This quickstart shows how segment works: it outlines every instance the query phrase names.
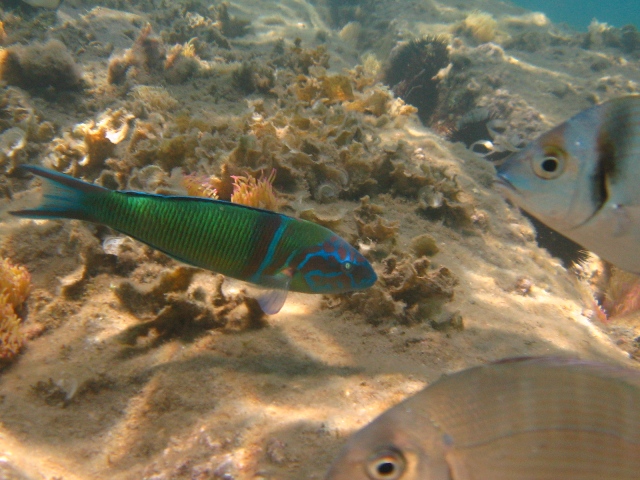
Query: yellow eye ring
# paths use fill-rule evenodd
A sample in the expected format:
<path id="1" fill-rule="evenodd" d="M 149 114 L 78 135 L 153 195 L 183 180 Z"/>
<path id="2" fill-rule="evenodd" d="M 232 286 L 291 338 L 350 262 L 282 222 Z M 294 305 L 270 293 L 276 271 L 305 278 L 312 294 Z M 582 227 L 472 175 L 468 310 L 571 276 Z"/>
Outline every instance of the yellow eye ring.
<path id="1" fill-rule="evenodd" d="M 564 172 L 565 166 L 565 154 L 563 150 L 556 148 L 550 148 L 545 150 L 543 157 L 535 157 L 531 160 L 534 173 L 539 177 L 546 180 L 551 180 L 559 177 Z"/>
<path id="2" fill-rule="evenodd" d="M 372 480 L 396 480 L 400 479 L 404 472 L 406 467 L 406 462 L 403 455 L 395 449 L 386 448 L 374 454 L 367 462 L 366 469 L 367 476 Z"/>

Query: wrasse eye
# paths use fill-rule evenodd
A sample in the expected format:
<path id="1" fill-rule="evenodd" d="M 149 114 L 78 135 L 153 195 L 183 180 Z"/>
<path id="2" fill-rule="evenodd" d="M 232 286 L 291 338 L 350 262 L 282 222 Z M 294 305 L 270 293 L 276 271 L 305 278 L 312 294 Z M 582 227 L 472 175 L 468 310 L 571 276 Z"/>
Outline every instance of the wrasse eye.
<path id="1" fill-rule="evenodd" d="M 353 264 L 350 262 L 345 262 L 341 264 L 344 272 L 348 272 L 352 270 Z"/>
<path id="2" fill-rule="evenodd" d="M 367 474 L 371 480 L 397 480 L 403 475 L 405 468 L 405 460 L 402 454 L 398 451 L 394 449 L 384 449 L 371 457 L 367 463 L 366 470 Z"/>

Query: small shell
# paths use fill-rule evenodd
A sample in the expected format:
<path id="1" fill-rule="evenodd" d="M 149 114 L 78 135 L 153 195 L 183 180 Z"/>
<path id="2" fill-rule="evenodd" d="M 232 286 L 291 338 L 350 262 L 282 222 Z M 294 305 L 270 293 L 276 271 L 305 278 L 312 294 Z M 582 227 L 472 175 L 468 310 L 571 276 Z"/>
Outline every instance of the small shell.
<path id="1" fill-rule="evenodd" d="M 431 186 L 424 186 L 418 193 L 418 202 L 420 206 L 424 209 L 436 209 L 441 208 L 444 204 L 444 194 L 441 192 L 436 190 Z"/>
<path id="2" fill-rule="evenodd" d="M 338 200 L 341 189 L 333 182 L 325 182 L 317 187 L 313 193 L 313 199 L 319 203 L 332 203 Z"/>

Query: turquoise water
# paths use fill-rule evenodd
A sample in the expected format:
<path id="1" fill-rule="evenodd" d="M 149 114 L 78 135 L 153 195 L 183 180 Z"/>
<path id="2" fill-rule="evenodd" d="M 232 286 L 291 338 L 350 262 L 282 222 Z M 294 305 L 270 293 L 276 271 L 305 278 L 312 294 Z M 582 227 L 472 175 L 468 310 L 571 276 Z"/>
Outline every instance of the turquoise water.
<path id="1" fill-rule="evenodd" d="M 585 30 L 594 17 L 599 21 L 618 27 L 629 24 L 640 27 L 640 0 L 613 0 L 609 1 L 597 0 L 573 0 L 569 1 L 547 0 L 513 0 L 513 3 L 532 10 L 544 12 L 553 22 L 564 22 L 581 30 Z"/>

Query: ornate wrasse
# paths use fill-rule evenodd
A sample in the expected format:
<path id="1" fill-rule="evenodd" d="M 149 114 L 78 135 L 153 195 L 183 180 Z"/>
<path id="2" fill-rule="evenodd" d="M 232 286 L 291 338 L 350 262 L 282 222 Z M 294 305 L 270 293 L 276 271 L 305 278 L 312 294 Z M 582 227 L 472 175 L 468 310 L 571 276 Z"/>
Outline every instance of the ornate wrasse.
<path id="1" fill-rule="evenodd" d="M 384 413 L 350 438 L 328 473 L 326 480 L 619 480 L 638 480 L 640 468 L 640 371 L 577 360 L 550 357 L 513 359 L 469 369 L 443 377 Z"/>
<path id="2" fill-rule="evenodd" d="M 83 220 L 105 225 L 130 236 L 185 263 L 268 288 L 257 300 L 266 314 L 277 313 L 284 303 L 288 291 L 330 294 L 362 289 L 372 286 L 377 277 L 369 262 L 354 248 L 331 231 L 317 224 L 269 211 L 201 197 L 169 196 L 129 191 L 115 191 L 84 182 L 64 174 L 34 166 L 20 166 L 20 170 L 32 173 L 44 179 L 43 201 L 37 208 L 10 212 L 17 216 L 31 218 L 67 218 Z"/>
<path id="3" fill-rule="evenodd" d="M 541 136 L 526 147 L 510 156 L 498 167 L 498 186 L 511 201 L 547 225 L 624 270 L 640 274 L 640 96 L 626 96 L 589 108 Z"/>

